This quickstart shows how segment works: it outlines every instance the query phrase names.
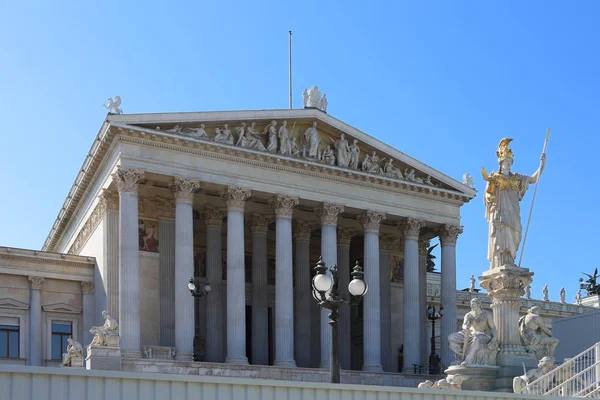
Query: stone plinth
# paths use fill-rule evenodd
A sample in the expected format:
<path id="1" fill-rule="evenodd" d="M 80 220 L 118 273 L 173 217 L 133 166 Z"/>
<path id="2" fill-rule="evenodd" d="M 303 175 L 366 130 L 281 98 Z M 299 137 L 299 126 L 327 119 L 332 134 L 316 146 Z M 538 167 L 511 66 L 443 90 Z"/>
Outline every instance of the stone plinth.
<path id="1" fill-rule="evenodd" d="M 479 277 L 481 286 L 488 291 L 488 295 L 492 300 L 493 319 L 497 330 L 497 337 L 500 350 L 497 359 L 497 364 L 500 368 L 494 389 L 495 391 L 512 392 L 512 381 L 514 377 L 523 374 L 523 363 L 528 369 L 537 366 L 537 360 L 532 355 L 528 354 L 522 344 L 518 325 L 520 305 L 520 299 L 525 293 L 525 289 L 532 281 L 533 273 L 526 268 L 522 268 L 515 265 L 502 265 L 501 267 L 486 271 Z"/>
<path id="2" fill-rule="evenodd" d="M 470 378 L 462 383 L 462 390 L 486 391 L 490 391 L 494 390 L 500 367 L 496 366 L 475 365 L 467 366 L 454 365 L 443 371 L 448 375 L 462 374 Z"/>
<path id="3" fill-rule="evenodd" d="M 86 369 L 89 370 L 109 370 L 120 371 L 122 368 L 121 355 L 121 351 L 119 347 L 99 346 L 87 346 Z"/>
<path id="4" fill-rule="evenodd" d="M 583 297 L 581 300 L 582 305 L 585 306 L 591 307 L 600 308 L 600 296 L 598 295 L 591 295 L 589 296 Z"/>
<path id="5" fill-rule="evenodd" d="M 80 369 L 84 369 L 84 358 L 82 357 L 71 357 L 70 360 L 70 366 L 71 368 Z"/>

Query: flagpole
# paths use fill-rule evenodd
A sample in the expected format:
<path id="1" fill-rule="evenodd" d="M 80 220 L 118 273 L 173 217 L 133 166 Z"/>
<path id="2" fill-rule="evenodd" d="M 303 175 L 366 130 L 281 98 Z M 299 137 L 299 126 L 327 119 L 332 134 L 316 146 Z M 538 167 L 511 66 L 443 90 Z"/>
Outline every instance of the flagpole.
<path id="1" fill-rule="evenodd" d="M 532 199 L 532 203 L 529 214 L 525 233 L 522 247 L 519 259 L 518 267 L 520 267 L 523 256 L 524 251 L 529 228 L 533 210 L 535 202 L 537 190 L 539 185 L 539 183 L 541 176 L 541 171 L 537 178 L 534 190 L 533 198 Z M 542 155 L 545 155 L 546 150 L 550 132 L 550 127 L 548 127 L 543 147 Z"/>
<path id="2" fill-rule="evenodd" d="M 289 55 L 289 108 L 291 111 L 292 107 L 292 32 L 290 29 L 289 34 L 289 45 L 288 49 Z"/>

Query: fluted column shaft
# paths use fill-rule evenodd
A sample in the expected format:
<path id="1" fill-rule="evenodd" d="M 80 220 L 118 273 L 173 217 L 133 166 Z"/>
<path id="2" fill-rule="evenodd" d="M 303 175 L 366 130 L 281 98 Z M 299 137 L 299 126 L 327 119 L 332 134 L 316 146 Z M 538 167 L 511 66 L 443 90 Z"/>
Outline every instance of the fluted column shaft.
<path id="1" fill-rule="evenodd" d="M 141 358 L 140 327 L 140 276 L 138 230 L 138 184 L 144 177 L 144 171 L 125 169 L 120 168 L 112 175 L 119 192 L 119 310 L 119 324 L 121 352 L 124 358 Z"/>
<path id="2" fill-rule="evenodd" d="M 268 301 L 267 297 L 268 289 L 267 260 L 267 235 L 269 224 L 273 221 L 271 217 L 259 214 L 254 214 L 251 225 L 252 233 L 252 358 L 251 363 L 257 365 L 269 365 L 268 316 Z"/>
<path id="3" fill-rule="evenodd" d="M 206 298 L 206 344 L 205 348 L 206 354 L 206 361 L 211 362 L 223 362 L 225 357 L 224 354 L 224 331 L 223 282 L 222 278 L 223 274 L 222 251 L 222 227 L 224 214 L 221 210 L 213 208 L 207 208 L 204 214 L 204 220 L 206 227 L 206 271 L 207 281 L 210 282 L 212 289 L 210 293 Z"/>
<path id="4" fill-rule="evenodd" d="M 444 307 L 444 316 L 441 320 L 441 328 L 440 332 L 441 342 L 441 351 L 440 353 L 442 365 L 449 365 L 454 358 L 453 353 L 449 347 L 448 336 L 456 330 L 457 319 L 456 308 L 456 243 L 458 235 L 462 232 L 462 227 L 446 225 L 443 228 L 440 235 L 441 249 L 441 303 Z"/>
<path id="5" fill-rule="evenodd" d="M 82 297 L 82 312 L 83 336 L 78 340 L 85 345 L 91 343 L 93 336 L 89 331 L 89 327 L 93 326 L 95 317 L 94 313 L 95 307 L 95 300 L 94 296 L 95 292 L 95 286 L 93 282 L 81 281 Z"/>
<path id="6" fill-rule="evenodd" d="M 430 329 L 427 328 L 429 323 L 426 312 L 427 308 L 427 256 L 430 243 L 428 240 L 421 240 L 419 243 L 419 309 L 422 316 L 421 319 L 420 346 L 420 365 L 426 365 L 428 361 L 428 354 L 429 356 L 428 348 L 430 341 Z"/>
<path id="7" fill-rule="evenodd" d="M 344 211 L 344 206 L 332 204 L 324 203 L 314 211 L 321 220 L 321 256 L 324 263 L 329 267 L 337 264 L 337 222 L 338 216 Z M 321 357 L 320 368 L 329 368 L 331 339 L 331 328 L 329 324 L 329 310 L 325 309 L 321 309 L 320 327 L 321 335 Z M 328 270 L 326 274 L 331 274 Z"/>
<path id="8" fill-rule="evenodd" d="M 227 205 L 227 320 L 227 350 L 226 363 L 248 364 L 246 353 L 245 286 L 244 224 L 244 205 L 251 193 L 249 189 L 244 189 L 229 187 L 223 195 Z"/>
<path id="9" fill-rule="evenodd" d="M 35 366 L 42 366 L 42 320 L 41 297 L 41 289 L 44 282 L 45 278 L 37 276 L 29 276 L 30 292 L 29 325 L 29 344 L 28 365 Z"/>
<path id="10" fill-rule="evenodd" d="M 350 279 L 350 242 L 355 233 L 354 230 L 340 227 L 337 238 L 337 252 L 339 279 L 339 287 L 343 294 L 347 290 Z M 349 306 L 339 308 L 339 328 L 338 332 L 339 336 L 340 353 L 340 360 L 341 368 L 347 370 L 351 370 L 351 310 Z"/>
<path id="11" fill-rule="evenodd" d="M 276 329 L 275 336 L 275 366 L 295 367 L 294 350 L 293 279 L 292 248 L 292 219 L 293 209 L 299 202 L 298 198 L 278 195 L 269 202 L 275 211 L 276 219 L 276 289 L 275 324 Z"/>
<path id="12" fill-rule="evenodd" d="M 368 371 L 379 372 L 383 371 L 381 360 L 381 312 L 379 287 L 380 289 L 379 262 L 379 228 L 381 223 L 385 218 L 385 214 L 373 211 L 366 211 L 359 215 L 359 221 L 363 225 L 364 233 L 364 260 L 365 280 L 368 286 L 376 290 L 369 290 L 364 297 L 363 304 L 363 313 L 364 317 L 363 330 L 363 350 L 364 354 L 363 359 L 363 370 Z"/>
<path id="13" fill-rule="evenodd" d="M 160 252 L 159 255 L 159 270 L 160 318 L 160 342 L 162 346 L 175 346 L 175 261 L 175 221 L 171 219 L 160 219 L 159 224 Z M 177 282 L 178 289 L 181 291 L 181 282 Z"/>
<path id="14" fill-rule="evenodd" d="M 120 320 L 119 313 L 119 196 L 117 192 L 104 189 L 99 196 L 98 208 L 100 207 L 105 211 L 103 222 L 103 265 L 98 265 L 99 269 L 96 271 L 94 281 L 97 285 L 95 292 L 95 300 L 94 325 L 101 325 L 105 322 L 102 317 L 102 311 L 107 310 L 111 316 L 119 321 Z"/>
<path id="15" fill-rule="evenodd" d="M 422 221 L 410 218 L 399 226 L 404 232 L 404 284 L 403 289 L 404 311 L 403 325 L 404 339 L 404 359 L 403 372 L 408 373 L 413 373 L 413 364 L 420 364 L 420 342 L 422 326 L 422 313 L 426 311 L 420 309 L 419 290 L 419 242 L 418 244 L 419 233 L 424 224 Z"/>
<path id="16" fill-rule="evenodd" d="M 175 198 L 175 314 L 175 334 L 176 360 L 192 360 L 193 352 L 193 342 L 195 333 L 194 312 L 194 299 L 186 288 L 188 280 L 194 276 L 193 231 L 193 213 L 192 206 L 194 193 L 199 187 L 199 181 L 175 177 L 172 187 Z"/>
<path id="17" fill-rule="evenodd" d="M 302 367 L 306 368 L 311 367 L 311 302 L 313 302 L 311 288 L 310 255 L 310 240 L 312 225 L 304 221 L 296 221 L 294 229 L 295 245 L 295 256 L 294 279 L 295 283 L 294 302 L 294 325 L 295 359 L 298 367 Z"/>
<path id="18" fill-rule="evenodd" d="M 391 284 L 390 277 L 391 247 L 394 242 L 394 238 L 386 235 L 380 239 L 379 259 L 380 257 L 380 269 L 379 273 L 380 277 L 380 301 L 381 341 L 381 360 L 384 372 L 392 372 L 393 355 L 391 345 Z"/>

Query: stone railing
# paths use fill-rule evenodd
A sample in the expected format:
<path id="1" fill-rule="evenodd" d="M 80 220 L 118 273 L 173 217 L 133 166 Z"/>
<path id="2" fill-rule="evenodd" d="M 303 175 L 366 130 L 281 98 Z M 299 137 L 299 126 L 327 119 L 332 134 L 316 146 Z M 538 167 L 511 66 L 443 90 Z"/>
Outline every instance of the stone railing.
<path id="1" fill-rule="evenodd" d="M 146 359 L 174 360 L 175 356 L 175 347 L 162 346 L 152 345 L 147 345 L 142 348 L 143 357 Z"/>

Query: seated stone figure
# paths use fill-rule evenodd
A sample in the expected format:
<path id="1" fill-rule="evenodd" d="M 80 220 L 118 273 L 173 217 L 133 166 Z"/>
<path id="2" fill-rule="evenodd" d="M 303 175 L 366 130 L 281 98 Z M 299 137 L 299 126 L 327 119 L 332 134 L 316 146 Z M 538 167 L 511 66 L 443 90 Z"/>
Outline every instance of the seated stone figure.
<path id="1" fill-rule="evenodd" d="M 515 377 L 513 380 L 513 393 L 519 393 L 527 385 L 533 382 L 552 370 L 553 369 L 555 360 L 554 357 L 543 357 L 538 364 L 538 368 L 532 369 L 527 371 L 525 375 Z"/>
<path id="2" fill-rule="evenodd" d="M 71 366 L 72 358 L 76 357 L 83 358 L 83 349 L 80 343 L 75 341 L 70 337 L 67 340 L 68 344 L 67 349 L 67 353 L 63 353 L 63 359 L 62 366 Z"/>
<path id="3" fill-rule="evenodd" d="M 551 333 L 545 325 L 543 320 L 538 313 L 538 307 L 534 306 L 529 309 L 526 315 L 519 319 L 519 327 L 522 343 L 528 352 L 534 354 L 538 360 L 545 356 L 552 356 L 558 344 L 559 340 L 556 338 L 551 337 Z"/>
<path id="4" fill-rule="evenodd" d="M 455 374 L 453 375 L 449 375 L 445 378 L 437 381 L 433 384 L 432 388 L 436 389 L 447 390 L 462 390 L 462 386 L 461 386 L 464 381 L 469 379 L 469 377 L 465 375 L 459 374 Z"/>
<path id="5" fill-rule="evenodd" d="M 494 324 L 492 314 L 486 311 L 481 309 L 481 300 L 478 298 L 473 298 L 470 303 L 471 307 L 471 311 L 465 315 L 462 327 L 462 331 L 450 334 L 448 338 L 451 350 L 455 353 L 457 360 L 454 364 L 459 364 L 463 366 L 474 365 L 496 365 L 496 356 L 499 350 L 496 335 L 496 328 Z"/>
<path id="6" fill-rule="evenodd" d="M 118 324 L 116 320 L 109 315 L 108 311 L 104 310 L 102 314 L 105 320 L 104 326 L 94 326 L 90 329 L 90 333 L 94 334 L 94 338 L 90 344 L 90 346 L 104 346 L 119 347 L 119 335 Z"/>

